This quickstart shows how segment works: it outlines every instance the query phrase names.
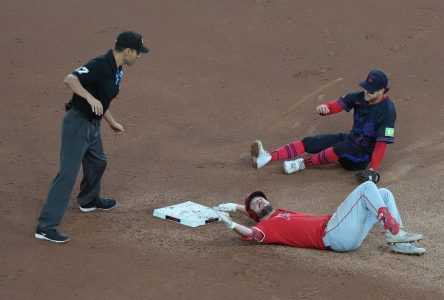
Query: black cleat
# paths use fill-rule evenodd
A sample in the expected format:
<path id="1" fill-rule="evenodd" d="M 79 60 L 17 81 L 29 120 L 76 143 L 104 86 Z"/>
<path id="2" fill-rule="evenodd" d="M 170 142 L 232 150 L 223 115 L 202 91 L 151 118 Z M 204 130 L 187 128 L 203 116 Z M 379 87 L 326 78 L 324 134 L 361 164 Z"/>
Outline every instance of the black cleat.
<path id="1" fill-rule="evenodd" d="M 79 206 L 80 210 L 83 212 L 89 212 L 93 211 L 97 209 L 108 210 L 113 208 L 117 205 L 117 201 L 115 199 L 111 198 L 106 198 L 96 197 L 93 201 L 88 204 L 83 206 Z"/>
<path id="2" fill-rule="evenodd" d="M 46 229 L 48 230 L 42 230 L 38 228 L 37 227 L 35 234 L 36 239 L 46 240 L 57 243 L 64 243 L 68 241 L 69 241 L 69 237 L 65 234 L 60 231 L 56 228 Z"/>

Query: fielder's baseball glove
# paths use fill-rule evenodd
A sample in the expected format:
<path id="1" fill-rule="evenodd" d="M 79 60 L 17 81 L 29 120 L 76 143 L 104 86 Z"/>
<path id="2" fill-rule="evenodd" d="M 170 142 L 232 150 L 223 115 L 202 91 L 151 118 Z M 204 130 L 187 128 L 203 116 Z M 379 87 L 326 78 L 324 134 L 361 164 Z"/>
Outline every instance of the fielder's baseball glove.
<path id="1" fill-rule="evenodd" d="M 357 172 L 355 175 L 358 180 L 358 181 L 362 182 L 371 181 L 375 183 L 379 182 L 380 178 L 380 175 L 376 171 L 368 169 L 364 170 L 362 170 Z"/>

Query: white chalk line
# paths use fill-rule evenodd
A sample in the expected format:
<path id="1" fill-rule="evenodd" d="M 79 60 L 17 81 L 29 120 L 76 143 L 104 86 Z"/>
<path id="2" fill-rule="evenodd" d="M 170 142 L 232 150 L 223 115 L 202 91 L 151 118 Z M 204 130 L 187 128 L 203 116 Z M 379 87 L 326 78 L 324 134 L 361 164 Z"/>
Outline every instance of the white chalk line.
<path id="1" fill-rule="evenodd" d="M 322 90 L 327 88 L 344 79 L 345 78 L 338 78 L 334 80 L 318 88 L 318 89 L 304 97 L 304 98 L 297 102 L 289 108 L 286 112 L 287 113 L 295 108 L 295 107 L 304 102 L 308 99 L 321 92 Z"/>
<path id="2" fill-rule="evenodd" d="M 341 78 L 338 78 L 322 86 L 310 94 L 308 95 L 298 102 L 291 107 L 290 110 L 294 108 L 301 103 L 315 95 L 321 92 L 322 90 L 327 88 L 342 80 L 343 80 L 342 76 Z M 291 129 L 292 129 L 296 128 L 299 123 L 297 120 L 291 127 Z"/>

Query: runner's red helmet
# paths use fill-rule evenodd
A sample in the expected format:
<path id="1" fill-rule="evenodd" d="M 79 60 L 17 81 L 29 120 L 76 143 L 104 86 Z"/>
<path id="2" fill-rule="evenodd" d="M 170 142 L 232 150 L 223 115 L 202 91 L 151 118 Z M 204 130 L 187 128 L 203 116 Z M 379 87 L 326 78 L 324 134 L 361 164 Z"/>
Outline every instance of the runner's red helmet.
<path id="1" fill-rule="evenodd" d="M 259 191 L 255 191 L 247 196 L 244 201 L 245 205 L 245 208 L 250 218 L 257 222 L 259 221 L 259 219 L 256 213 L 252 210 L 251 211 L 250 205 L 251 201 L 256 197 L 262 197 L 267 200 L 268 200 L 263 192 Z"/>

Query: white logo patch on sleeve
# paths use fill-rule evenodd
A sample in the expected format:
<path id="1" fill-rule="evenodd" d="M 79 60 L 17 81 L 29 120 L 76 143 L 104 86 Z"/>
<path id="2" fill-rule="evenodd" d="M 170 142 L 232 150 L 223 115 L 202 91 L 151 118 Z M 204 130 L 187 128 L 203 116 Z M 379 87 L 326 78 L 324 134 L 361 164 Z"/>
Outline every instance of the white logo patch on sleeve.
<path id="1" fill-rule="evenodd" d="M 83 66 L 79 68 L 74 71 L 78 73 L 78 74 L 82 74 L 89 73 L 88 67 L 87 69 L 85 66 Z"/>

